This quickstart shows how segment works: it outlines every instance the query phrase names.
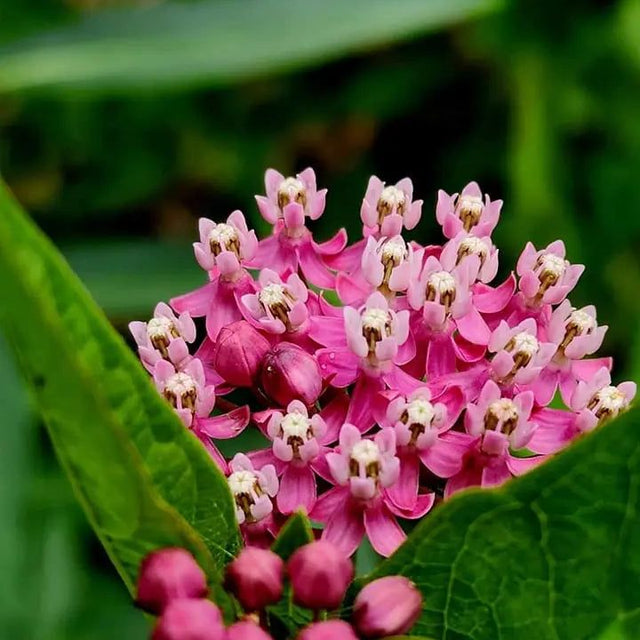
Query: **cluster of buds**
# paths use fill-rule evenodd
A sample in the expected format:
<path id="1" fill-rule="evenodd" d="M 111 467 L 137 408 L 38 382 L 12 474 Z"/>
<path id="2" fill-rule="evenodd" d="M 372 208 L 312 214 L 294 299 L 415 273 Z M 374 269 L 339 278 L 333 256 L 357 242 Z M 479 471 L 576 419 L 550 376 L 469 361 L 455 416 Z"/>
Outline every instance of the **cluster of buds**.
<path id="1" fill-rule="evenodd" d="M 608 327 L 598 325 L 595 307 L 575 308 L 567 298 L 585 269 L 566 260 L 564 243 L 556 240 L 541 250 L 527 243 L 514 271 L 498 284 L 492 284 L 499 270 L 498 251 L 491 238 L 500 216 L 502 201 L 489 199 L 473 181 L 457 194 L 438 193 L 435 215 L 447 241 L 440 245 L 408 241 L 402 233 L 419 225 L 423 203 L 413 198 L 413 186 L 408 177 L 391 186 L 372 176 L 360 210 L 363 238 L 348 247 L 344 229 L 325 242 L 316 242 L 306 222 L 323 214 L 327 191 L 317 189 L 314 171 L 309 168 L 292 178 L 267 170 L 265 196 L 257 196 L 258 211 L 274 227 L 271 235 L 259 241 L 238 210 L 220 224 L 202 218 L 194 256 L 209 276 L 205 286 L 158 306 L 150 322 L 130 325 L 142 360 L 162 394 L 228 477 L 245 541 L 267 547 L 286 517 L 301 508 L 323 525 L 322 537 L 351 555 L 366 535 L 377 552 L 388 557 L 406 537 L 398 521 L 421 518 L 438 502 L 468 485 L 494 486 L 524 472 L 628 407 L 636 392 L 635 383 L 611 384 L 611 358 L 595 357 Z M 269 440 L 268 448 L 242 452 L 229 461 L 220 454 L 215 441 L 235 437 L 250 424 Z M 203 318 L 206 334 L 194 350 L 197 331 L 192 318 Z"/>
<path id="2" fill-rule="evenodd" d="M 350 560 L 340 549 L 325 541 L 317 541 L 298 548 L 286 563 L 272 551 L 253 547 L 245 547 L 226 569 L 225 587 L 238 601 L 244 612 L 240 620 L 228 627 L 224 625 L 221 613 L 214 603 L 207 599 L 207 586 L 203 572 L 189 553 L 180 549 L 165 549 L 150 554 L 142 564 L 139 575 L 137 604 L 151 614 L 159 616 L 152 635 L 152 640 L 270 640 L 268 607 L 281 601 L 288 579 L 295 604 L 313 611 L 316 619 L 321 615 L 325 620 L 307 625 L 296 636 L 297 640 L 372 640 L 407 633 L 419 617 L 422 607 L 422 596 L 413 584 L 404 577 L 392 576 L 375 580 L 364 587 L 355 599 L 349 620 L 328 617 L 338 613 L 355 571 Z"/>

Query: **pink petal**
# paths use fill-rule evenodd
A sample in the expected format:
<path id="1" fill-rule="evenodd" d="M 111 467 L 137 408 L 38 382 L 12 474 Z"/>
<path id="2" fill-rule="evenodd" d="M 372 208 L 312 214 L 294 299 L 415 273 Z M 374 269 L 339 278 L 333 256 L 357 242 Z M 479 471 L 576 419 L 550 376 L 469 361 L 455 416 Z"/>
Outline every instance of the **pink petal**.
<path id="1" fill-rule="evenodd" d="M 206 315 L 208 311 L 217 288 L 217 282 L 210 282 L 195 290 L 172 299 L 171 302 L 172 307 L 179 313 L 188 312 L 194 317 L 201 317 Z"/>
<path id="2" fill-rule="evenodd" d="M 386 492 L 392 502 L 401 509 L 412 510 L 415 506 L 417 498 L 419 483 L 419 459 L 414 453 L 400 455 L 400 473 L 397 480 Z"/>
<path id="3" fill-rule="evenodd" d="M 504 283 L 495 288 L 489 286 L 484 284 L 478 283 L 473 287 L 473 305 L 482 313 L 496 313 L 503 310 L 511 300 L 516 288 L 516 279 L 512 272 Z"/>
<path id="4" fill-rule="evenodd" d="M 350 276 L 343 273 L 337 273 L 335 284 L 336 291 L 340 299 L 345 305 L 358 306 L 365 300 L 372 290 L 372 286 L 365 281 L 354 276 Z"/>
<path id="5" fill-rule="evenodd" d="M 375 422 L 372 409 L 375 401 L 375 397 L 380 391 L 384 390 L 384 384 L 381 378 L 370 377 L 363 374 L 357 381 L 351 395 L 351 400 L 345 421 L 358 427 L 361 433 L 365 433 L 373 426 Z"/>
<path id="6" fill-rule="evenodd" d="M 418 451 L 420 459 L 426 468 L 438 476 L 444 478 L 449 478 L 460 472 L 462 467 L 465 454 L 473 447 L 477 439 L 467 434 L 455 432 L 449 432 L 440 436 L 432 446 L 424 450 Z"/>
<path id="7" fill-rule="evenodd" d="M 345 387 L 352 383 L 356 378 L 358 374 L 359 358 L 348 349 L 340 349 L 329 348 L 325 349 L 319 349 L 315 354 L 322 372 L 323 378 L 331 378 L 331 384 L 336 387 Z"/>
<path id="8" fill-rule="evenodd" d="M 435 338 L 428 344 L 427 359 L 427 371 L 429 376 L 437 377 L 451 373 L 456 370 L 456 357 L 451 338 L 448 335 L 442 338 Z"/>
<path id="9" fill-rule="evenodd" d="M 311 519 L 323 523 L 327 522 L 336 510 L 344 508 L 346 502 L 350 501 L 350 490 L 346 487 L 338 486 L 330 489 L 326 492 L 319 496 L 310 515 Z"/>
<path id="10" fill-rule="evenodd" d="M 314 243 L 314 247 L 316 252 L 324 256 L 337 256 L 345 249 L 347 242 L 347 232 L 342 228 L 330 239 L 321 243 Z M 330 265 L 334 268 L 339 268 L 336 266 Z"/>
<path id="11" fill-rule="evenodd" d="M 456 326 L 462 337 L 473 344 L 486 346 L 489 341 L 491 333 L 485 321 L 475 307 L 471 306 L 468 312 L 464 315 L 456 319 Z"/>
<path id="12" fill-rule="evenodd" d="M 362 510 L 354 506 L 350 500 L 343 502 L 341 507 L 335 510 L 326 524 L 321 536 L 323 540 L 326 540 L 332 543 L 346 554 L 350 556 L 355 552 L 363 538 L 365 531 Z"/>
<path id="13" fill-rule="evenodd" d="M 334 288 L 335 280 L 334 276 L 316 253 L 311 243 L 306 243 L 299 246 L 298 253 L 301 270 L 310 282 L 319 287 L 330 289 Z"/>
<path id="14" fill-rule="evenodd" d="M 315 477 L 311 469 L 307 466 L 300 467 L 289 464 L 285 470 L 280 483 L 280 488 L 276 499 L 278 508 L 282 514 L 287 515 L 300 508 L 304 509 L 307 513 L 311 512 L 316 500 L 316 484 Z"/>
<path id="15" fill-rule="evenodd" d="M 214 439 L 229 439 L 234 437 L 243 431 L 248 424 L 250 419 L 250 411 L 248 406 L 242 406 L 227 413 L 209 418 L 198 418 L 198 427 L 201 432 Z"/>
<path id="16" fill-rule="evenodd" d="M 368 537 L 374 549 L 381 555 L 385 557 L 390 557 L 406 538 L 406 536 L 398 524 L 395 518 L 381 500 L 374 505 L 364 510 L 364 527 Z"/>
<path id="17" fill-rule="evenodd" d="M 482 478 L 481 483 L 483 487 L 488 487 L 499 486 L 508 480 L 512 477 L 511 473 L 505 462 L 490 467 L 486 467 L 482 472 Z"/>

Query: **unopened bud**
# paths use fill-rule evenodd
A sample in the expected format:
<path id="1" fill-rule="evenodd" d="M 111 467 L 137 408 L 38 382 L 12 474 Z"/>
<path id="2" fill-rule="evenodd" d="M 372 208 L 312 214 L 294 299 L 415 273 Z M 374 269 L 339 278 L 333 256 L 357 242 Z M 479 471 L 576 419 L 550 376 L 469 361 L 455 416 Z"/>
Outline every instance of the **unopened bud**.
<path id="1" fill-rule="evenodd" d="M 255 623 L 250 621 L 242 621 L 234 624 L 227 629 L 227 633 L 226 640 L 273 640 L 272 636 L 265 631 Z"/>
<path id="2" fill-rule="evenodd" d="M 156 624 L 152 636 L 152 640 L 226 640 L 226 633 L 220 611 L 211 601 L 204 599 L 193 599 L 191 600 L 174 600 L 168 605 Z"/>
<path id="3" fill-rule="evenodd" d="M 332 544 L 325 541 L 316 541 L 300 548 L 293 554 L 288 563 L 287 567 L 292 586 L 294 599 L 297 604 L 314 610 L 327 609 L 335 609 L 339 607 L 353 576 L 354 571 L 352 562 L 342 551 Z"/>
<path id="4" fill-rule="evenodd" d="M 279 405 L 285 407 L 293 400 L 300 400 L 307 406 L 311 406 L 318 398 L 322 391 L 322 378 L 320 368 L 315 357 L 294 344 L 282 342 L 269 351 L 264 358 L 260 375 L 261 388 L 268 397 Z"/>
<path id="5" fill-rule="evenodd" d="M 283 560 L 276 554 L 271 551 L 255 547 L 246 547 L 227 567 L 225 585 L 236 597 L 244 609 L 249 612 L 262 610 L 267 606 L 278 602 L 282 596 L 284 567 Z"/>
<path id="6" fill-rule="evenodd" d="M 150 613 L 158 615 L 166 608 L 169 603 L 175 600 L 206 597 L 208 591 L 205 574 L 188 551 L 180 548 L 167 548 L 149 554 L 141 564 L 138 582 L 137 605 Z"/>
<path id="7" fill-rule="evenodd" d="M 230 385 L 241 387 L 252 387 L 255 382 L 261 363 L 270 346 L 266 338 L 246 321 L 241 320 L 224 327 L 220 332 L 213 351 L 213 366 L 217 373 Z"/>
<path id="8" fill-rule="evenodd" d="M 297 637 L 297 640 L 359 640 L 350 624 L 340 620 L 331 620 L 329 621 L 315 623 L 303 629 Z"/>
<path id="9" fill-rule="evenodd" d="M 420 616 L 422 605 L 422 596 L 412 582 L 402 576 L 389 576 L 371 582 L 361 590 L 354 602 L 353 622 L 359 634 L 368 639 L 381 638 L 387 636 L 400 635 L 408 632 Z"/>

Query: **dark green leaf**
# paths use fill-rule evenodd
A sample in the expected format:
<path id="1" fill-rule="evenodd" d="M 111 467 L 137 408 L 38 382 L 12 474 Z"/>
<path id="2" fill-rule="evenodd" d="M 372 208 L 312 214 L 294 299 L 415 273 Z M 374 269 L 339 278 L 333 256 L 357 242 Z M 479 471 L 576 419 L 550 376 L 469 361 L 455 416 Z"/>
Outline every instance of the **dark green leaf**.
<path id="1" fill-rule="evenodd" d="M 444 639 L 501 640 L 576 640 L 621 638 L 632 640 L 640 637 L 640 430 L 640 410 L 636 409 L 602 428 L 527 475 L 495 490 L 471 490 L 450 500 L 422 522 L 395 555 L 380 566 L 370 579 L 389 574 L 402 574 L 412 578 L 424 595 L 424 613 L 414 629 L 415 633 Z"/>
<path id="2" fill-rule="evenodd" d="M 0 295 L 0 319 L 35 394 L 58 455 L 91 522 L 128 587 L 132 590 L 140 560 L 152 549 L 173 544 L 191 549 L 210 577 L 214 587 L 218 585 L 221 569 L 240 544 L 233 505 L 225 479 L 196 440 L 152 387 L 149 378 L 54 248 L 21 211 L 4 187 L 0 186 Z"/>
<path id="3" fill-rule="evenodd" d="M 272 546 L 272 550 L 282 557 L 286 562 L 295 551 L 298 548 L 313 541 L 314 537 L 308 517 L 303 512 L 297 512 L 290 517 L 280 531 L 278 536 Z"/>
<path id="4" fill-rule="evenodd" d="M 189 3 L 164 3 L 154 6 L 100 13 L 75 26 L 4 49 L 0 54 L 0 91 L 59 86 L 86 89 L 145 89 L 188 84 L 221 84 L 332 59 L 376 45 L 419 35 L 494 8 L 500 4 L 498 0 L 360 0 L 242 0 L 227 0 Z"/>

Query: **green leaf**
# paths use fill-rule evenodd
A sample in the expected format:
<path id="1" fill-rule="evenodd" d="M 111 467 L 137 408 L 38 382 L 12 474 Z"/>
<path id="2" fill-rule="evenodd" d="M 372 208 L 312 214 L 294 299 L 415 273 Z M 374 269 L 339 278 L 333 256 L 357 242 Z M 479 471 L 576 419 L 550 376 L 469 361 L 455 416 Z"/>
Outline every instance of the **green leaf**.
<path id="1" fill-rule="evenodd" d="M 405 544 L 367 579 L 389 574 L 403 574 L 412 579 L 424 594 L 424 613 L 412 631 L 435 638 L 483 640 L 583 640 L 600 638 L 640 638 L 640 427 L 640 409 L 635 409 L 593 433 L 530 473 L 496 490 L 470 490 L 451 499 L 418 525 Z"/>
<path id="2" fill-rule="evenodd" d="M 497 0 L 383 0 L 242 0 L 181 3 L 166 2 L 153 6 L 99 13 L 74 26 L 0 50 L 0 92 L 47 87 L 108 90 L 125 88 L 131 90 L 199 84 L 223 84 L 321 62 L 396 40 L 414 37 L 495 8 L 502 3 Z"/>
<path id="3" fill-rule="evenodd" d="M 219 585 L 222 566 L 240 545 L 232 501 L 225 479 L 203 448 L 154 389 L 145 372 L 57 252 L 21 210 L 0 183 L 0 306 L 0 319 L 34 393 L 59 458 L 88 517 L 129 589 L 133 589 L 140 560 L 152 549 L 173 544 L 190 549 L 207 572 L 215 589 Z M 221 591 L 216 594 L 224 606 L 226 597 Z"/>
<path id="4" fill-rule="evenodd" d="M 290 517 L 282 528 L 272 546 L 272 550 L 287 561 L 294 552 L 300 547 L 313 541 L 314 538 L 309 519 L 303 512 L 297 512 Z"/>

